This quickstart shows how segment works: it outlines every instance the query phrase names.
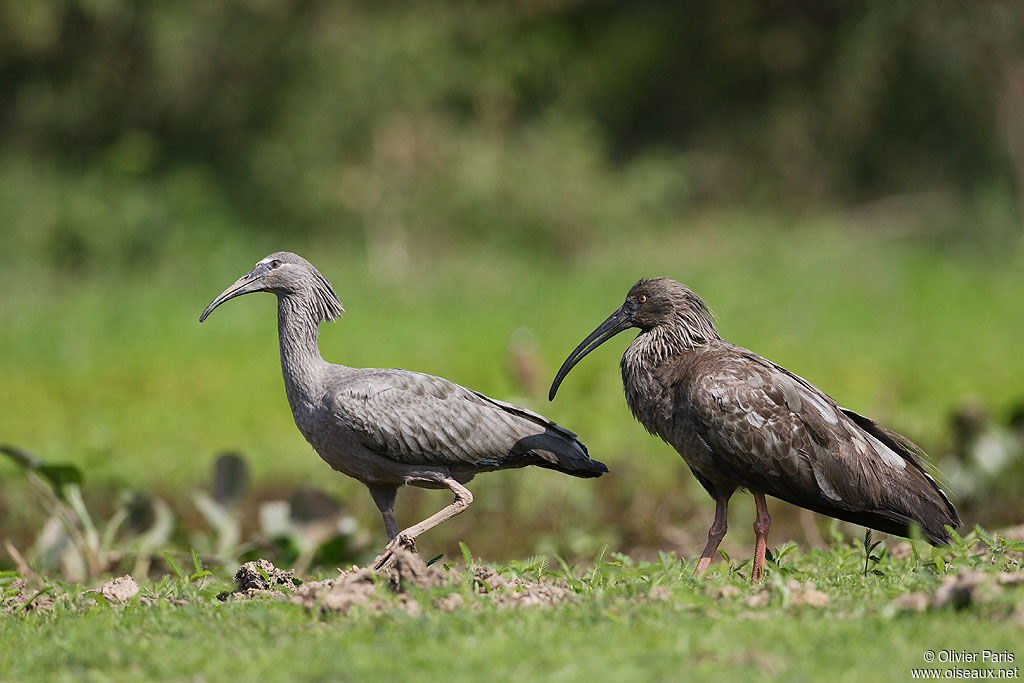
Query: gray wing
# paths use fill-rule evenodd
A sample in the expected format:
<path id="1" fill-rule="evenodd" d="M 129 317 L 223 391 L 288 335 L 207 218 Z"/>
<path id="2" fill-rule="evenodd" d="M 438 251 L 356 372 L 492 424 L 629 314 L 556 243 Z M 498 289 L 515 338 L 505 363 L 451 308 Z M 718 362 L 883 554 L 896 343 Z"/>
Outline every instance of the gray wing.
<path id="1" fill-rule="evenodd" d="M 469 466 L 480 468 L 496 468 L 538 464 L 579 476 L 600 464 L 589 459 L 585 448 L 570 431 L 525 408 L 498 401 L 439 377 L 397 369 L 364 370 L 333 391 L 328 398 L 334 417 L 355 433 L 364 445 L 377 454 L 399 462 L 416 465 Z"/>
<path id="2" fill-rule="evenodd" d="M 944 523 L 956 526 L 959 521 L 946 496 L 926 472 L 911 441 L 837 405 L 831 398 L 798 376 L 747 350 L 732 346 L 713 362 L 714 372 L 699 375 L 692 400 L 700 433 L 713 451 L 716 464 L 736 482 L 752 490 L 767 493 L 797 505 L 893 533 L 905 533 L 908 521 L 918 520 L 931 538 L 945 539 Z"/>

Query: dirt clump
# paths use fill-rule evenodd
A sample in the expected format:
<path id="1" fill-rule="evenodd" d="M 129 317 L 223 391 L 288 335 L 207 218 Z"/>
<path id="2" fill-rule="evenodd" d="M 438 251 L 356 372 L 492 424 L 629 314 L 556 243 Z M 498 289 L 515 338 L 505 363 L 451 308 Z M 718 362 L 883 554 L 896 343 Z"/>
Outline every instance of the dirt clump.
<path id="1" fill-rule="evenodd" d="M 368 568 L 355 567 L 342 573 L 336 578 L 307 583 L 297 589 L 291 600 L 311 610 L 317 609 L 327 612 L 349 613 L 354 605 L 363 605 L 376 612 L 383 613 L 396 608 L 413 617 L 422 614 L 422 606 L 408 594 L 411 588 L 423 590 L 448 586 L 458 582 L 458 575 L 450 574 L 439 568 L 429 567 L 418 554 L 398 549 L 395 553 L 392 566 L 380 575 Z M 393 595 L 397 596 L 397 601 L 377 592 L 378 584 L 387 586 Z"/>
<path id="2" fill-rule="evenodd" d="M 266 560 L 260 560 L 241 566 L 234 577 L 240 591 L 219 596 L 224 600 L 262 598 L 289 599 L 311 611 L 347 614 L 357 605 L 378 613 L 400 610 L 413 617 L 421 615 L 424 609 L 415 598 L 415 591 L 429 591 L 457 586 L 465 574 L 427 565 L 417 553 L 400 550 L 395 553 L 393 565 L 385 571 L 378 573 L 369 568 L 353 567 L 330 579 L 308 582 L 297 586 L 292 572 L 279 570 Z M 519 578 L 505 579 L 493 567 L 475 566 L 467 573 L 472 585 L 472 594 L 501 608 L 552 605 L 574 600 L 575 594 L 564 581 L 542 577 L 537 583 Z M 430 604 L 437 609 L 447 612 L 473 605 L 461 592 L 450 592 L 440 597 L 433 597 Z M 280 586 L 292 589 L 288 591 L 273 590 Z M 379 586 L 388 587 L 386 591 L 377 590 Z"/>
<path id="3" fill-rule="evenodd" d="M 103 597 L 112 602 L 122 603 L 126 602 L 139 593 L 139 586 L 131 575 L 125 575 L 110 580 L 103 584 L 98 591 Z"/>
<path id="4" fill-rule="evenodd" d="M 767 586 L 765 586 L 748 596 L 744 601 L 744 603 L 747 607 L 754 608 L 766 607 L 771 603 L 772 595 L 772 590 Z"/>
<path id="5" fill-rule="evenodd" d="M 768 584 L 746 598 L 745 603 L 747 607 L 756 608 L 766 607 L 772 604 L 773 598 L 776 594 L 781 594 L 783 604 L 793 607 L 806 606 L 822 608 L 829 604 L 830 598 L 826 593 L 819 591 L 811 581 L 800 582 L 790 578 L 784 587 Z"/>
<path id="6" fill-rule="evenodd" d="M 1024 579 L 1020 574 L 1002 572 L 994 575 L 976 571 L 967 571 L 945 576 L 936 590 L 932 600 L 932 607 L 939 610 L 948 607 L 959 610 L 990 601 L 1002 592 L 1004 586 L 1012 586 L 1021 583 Z"/>
<path id="7" fill-rule="evenodd" d="M 284 570 L 276 568 L 269 560 L 261 559 L 245 563 L 239 567 L 234 576 L 235 582 L 241 592 L 256 591 L 268 591 L 277 586 L 281 586 L 292 589 L 296 584 L 293 570 Z"/>
<path id="8" fill-rule="evenodd" d="M 570 601 L 575 599 L 575 593 L 562 581 L 557 583 L 552 581 L 529 582 L 519 577 L 507 580 L 500 576 L 493 567 L 479 566 L 472 569 L 474 591 L 485 596 L 495 605 L 502 608 L 513 607 L 547 606 Z"/>
<path id="9" fill-rule="evenodd" d="M 127 575 L 107 580 L 101 587 L 84 591 L 81 597 L 88 597 L 97 594 L 103 597 L 107 602 L 114 603 L 125 603 L 138 594 L 140 590 L 138 585 L 132 576 Z"/>
<path id="10" fill-rule="evenodd" d="M 454 592 L 446 596 L 434 599 L 434 604 L 436 608 L 444 612 L 451 612 L 463 606 L 464 602 L 463 596 L 460 593 Z"/>
<path id="11" fill-rule="evenodd" d="M 18 607 L 24 599 L 23 595 L 28 582 L 23 578 L 14 578 L 9 585 L 7 585 L 3 591 L 0 591 L 0 607 L 5 611 L 12 611 Z"/>
<path id="12" fill-rule="evenodd" d="M 427 566 L 420 554 L 402 550 L 395 550 L 393 564 L 386 574 L 392 589 L 397 592 L 402 593 L 407 592 L 410 585 L 420 589 L 426 589 L 446 586 L 453 582 L 453 575 L 437 567 Z"/>
<path id="13" fill-rule="evenodd" d="M 347 614 L 353 606 L 367 603 L 374 594 L 376 589 L 375 573 L 370 568 L 354 568 L 343 573 L 337 578 L 305 583 L 294 592 L 291 598 L 292 602 L 302 605 L 308 610 L 318 609 L 324 612 L 338 612 Z"/>
<path id="14" fill-rule="evenodd" d="M 724 585 L 712 588 L 710 591 L 710 596 L 715 600 L 720 600 L 733 598 L 741 595 L 743 591 L 735 585 L 729 584 L 724 584 Z"/>
<path id="15" fill-rule="evenodd" d="M 5 595 L 0 603 L 0 613 L 6 613 L 13 614 L 20 611 L 29 612 L 52 612 L 56 601 L 52 594 L 52 588 L 37 589 L 29 586 L 28 582 L 23 578 L 16 578 L 0 595 Z"/>
<path id="16" fill-rule="evenodd" d="M 891 608 L 899 612 L 922 612 L 926 610 L 931 600 L 929 596 L 925 593 L 920 591 L 915 591 L 898 597 L 890 603 Z"/>
<path id="17" fill-rule="evenodd" d="M 805 605 L 813 607 L 825 607 L 830 601 L 830 597 L 825 593 L 817 589 L 812 582 L 808 581 L 801 583 L 791 579 L 787 584 L 790 591 L 790 605 L 797 606 Z"/>
<path id="18" fill-rule="evenodd" d="M 473 569 L 473 587 L 476 592 L 484 594 L 488 594 L 498 590 L 504 589 L 509 583 L 493 568 L 488 566 L 478 566 Z"/>
<path id="19" fill-rule="evenodd" d="M 653 601 L 670 601 L 672 597 L 672 593 L 668 586 L 662 585 L 657 585 L 652 587 L 648 593 L 647 598 Z"/>

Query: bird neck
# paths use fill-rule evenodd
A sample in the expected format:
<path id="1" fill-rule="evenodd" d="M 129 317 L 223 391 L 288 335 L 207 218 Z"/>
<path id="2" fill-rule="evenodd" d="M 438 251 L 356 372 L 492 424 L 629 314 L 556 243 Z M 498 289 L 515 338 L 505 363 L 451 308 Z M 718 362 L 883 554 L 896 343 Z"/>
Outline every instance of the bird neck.
<path id="1" fill-rule="evenodd" d="M 311 406 L 321 392 L 325 368 L 329 364 L 321 357 L 318 345 L 318 334 L 319 320 L 313 311 L 308 300 L 300 297 L 281 295 L 278 299 L 278 322 L 281 360 L 286 392 L 293 414 L 303 408 Z"/>
<path id="2" fill-rule="evenodd" d="M 661 325 L 641 332 L 628 346 L 623 355 L 620 364 L 626 401 L 634 416 L 650 433 L 664 436 L 661 411 L 650 409 L 662 403 L 670 389 L 666 383 L 665 364 L 669 361 L 721 339 L 711 324 L 699 335 L 692 334 L 692 329 L 682 325 Z"/>
<path id="3" fill-rule="evenodd" d="M 642 332 L 629 344 L 622 358 L 622 367 L 624 374 L 629 369 L 632 373 L 650 372 L 668 359 L 721 338 L 711 323 L 696 327 L 685 324 L 673 324 L 659 325 Z"/>

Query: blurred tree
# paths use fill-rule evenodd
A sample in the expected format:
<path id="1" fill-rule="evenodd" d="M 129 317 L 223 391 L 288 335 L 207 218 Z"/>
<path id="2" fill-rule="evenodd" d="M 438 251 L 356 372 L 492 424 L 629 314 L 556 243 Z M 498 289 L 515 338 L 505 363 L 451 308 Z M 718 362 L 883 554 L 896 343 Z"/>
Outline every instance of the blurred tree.
<path id="1" fill-rule="evenodd" d="M 0 4 L 0 167 L 43 166 L 74 176 L 87 169 L 101 186 L 125 186 L 125 173 L 143 184 L 196 173 L 253 228 L 341 233 L 400 260 L 409 229 L 463 238 L 487 224 L 548 242 L 617 210 L 635 214 L 637 203 L 673 214 L 682 206 L 704 202 L 787 202 L 791 206 L 851 204 L 895 194 L 928 192 L 962 199 L 1001 193 L 1024 204 L 1024 5 L 1014 0 L 837 2 L 726 0 L 717 3 L 589 0 L 450 1 L 415 4 L 380 2 L 323 3 L 312 0 L 213 0 L 199 4 L 173 0 L 37 0 Z M 606 188 L 624 186 L 638 194 L 632 208 L 603 205 L 588 212 Z M 549 169 L 565 196 L 552 197 L 535 175 Z M 187 192 L 164 209 L 172 215 L 196 202 Z M 69 232 L 69 220 L 51 219 L 44 227 L 55 235 Z M 76 244 L 63 237 L 45 244 Z"/>

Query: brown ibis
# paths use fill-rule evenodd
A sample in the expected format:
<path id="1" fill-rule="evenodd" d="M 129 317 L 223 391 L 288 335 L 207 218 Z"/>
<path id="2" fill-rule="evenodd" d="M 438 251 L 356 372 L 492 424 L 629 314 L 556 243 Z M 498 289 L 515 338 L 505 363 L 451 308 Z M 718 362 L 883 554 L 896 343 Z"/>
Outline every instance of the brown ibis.
<path id="1" fill-rule="evenodd" d="M 555 377 L 548 397 L 552 400 L 565 376 L 585 355 L 615 335 L 633 327 L 641 330 L 622 355 L 621 368 L 626 400 L 635 418 L 650 432 L 674 447 L 716 503 L 715 518 L 694 574 L 705 571 L 727 530 L 727 509 L 730 496 L 741 487 L 751 492 L 755 500 L 753 579 L 762 578 L 770 520 L 765 498 L 766 494 L 822 514 L 904 537 L 915 523 L 933 545 L 949 542 L 948 526 L 955 528 L 961 523 L 954 505 L 929 473 L 923 451 L 906 437 L 837 404 L 833 399 L 801 377 L 752 352 L 723 340 L 704 301 L 688 287 L 669 278 L 642 279 L 631 288 L 624 303 L 568 356 Z"/>

